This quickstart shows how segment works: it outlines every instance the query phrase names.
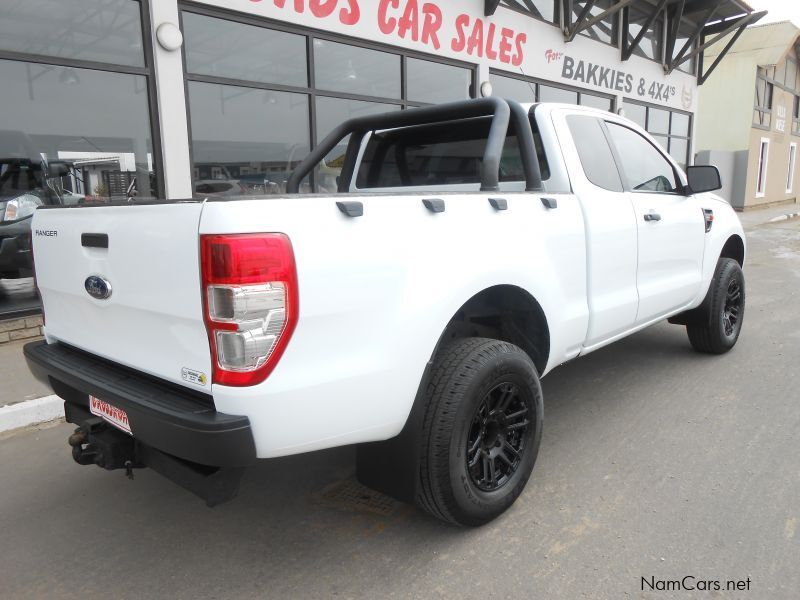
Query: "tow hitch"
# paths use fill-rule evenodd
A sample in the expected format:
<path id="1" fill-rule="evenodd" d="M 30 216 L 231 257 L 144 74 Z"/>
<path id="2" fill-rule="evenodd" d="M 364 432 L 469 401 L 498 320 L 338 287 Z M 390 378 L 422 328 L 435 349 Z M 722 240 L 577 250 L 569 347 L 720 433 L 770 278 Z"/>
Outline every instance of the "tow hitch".
<path id="1" fill-rule="evenodd" d="M 68 438 L 74 460 L 81 465 L 97 465 L 107 470 L 124 469 L 128 478 L 133 479 L 133 469 L 150 468 L 205 500 L 209 508 L 230 500 L 237 496 L 244 468 L 207 466 L 181 459 L 144 444 L 132 436 L 117 429 L 103 420 L 68 402 L 65 405 L 65 413 L 69 421 L 80 425 Z"/>
<path id="2" fill-rule="evenodd" d="M 92 417 L 83 422 L 67 440 L 72 449 L 72 457 L 79 465 L 86 465 L 95 464 L 105 469 L 110 470 L 125 468 L 127 477 L 133 479 L 133 468 L 142 468 L 146 466 L 137 460 L 135 440 L 130 436 L 117 431 L 110 427 L 101 419 L 97 417 Z"/>

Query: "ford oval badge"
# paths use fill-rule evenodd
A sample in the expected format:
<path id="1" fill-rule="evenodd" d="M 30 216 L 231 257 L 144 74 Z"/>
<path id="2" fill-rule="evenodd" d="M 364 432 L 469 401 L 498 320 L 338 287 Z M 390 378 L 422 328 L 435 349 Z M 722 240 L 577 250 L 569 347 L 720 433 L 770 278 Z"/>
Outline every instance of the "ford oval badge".
<path id="1" fill-rule="evenodd" d="M 101 300 L 107 299 L 111 296 L 112 290 L 111 284 L 107 280 L 100 276 L 93 275 L 86 278 L 85 283 L 85 288 L 88 294 L 94 298 Z"/>

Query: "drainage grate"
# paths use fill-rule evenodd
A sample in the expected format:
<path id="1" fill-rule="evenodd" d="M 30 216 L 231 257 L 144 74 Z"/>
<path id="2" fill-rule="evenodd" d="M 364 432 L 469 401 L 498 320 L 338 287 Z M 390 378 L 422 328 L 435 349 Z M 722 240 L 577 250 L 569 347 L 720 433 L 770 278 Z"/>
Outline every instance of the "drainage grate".
<path id="1" fill-rule="evenodd" d="M 354 479 L 347 479 L 331 484 L 316 495 L 321 504 L 343 510 L 359 512 L 368 512 L 384 516 L 389 516 L 395 512 L 401 503 L 389 497 L 363 485 Z"/>

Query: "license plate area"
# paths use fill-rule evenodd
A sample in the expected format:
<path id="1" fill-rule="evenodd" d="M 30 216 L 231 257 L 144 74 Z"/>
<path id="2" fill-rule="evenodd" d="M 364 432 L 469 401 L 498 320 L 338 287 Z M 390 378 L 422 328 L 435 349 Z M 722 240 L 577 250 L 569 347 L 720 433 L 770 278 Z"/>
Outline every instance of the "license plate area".
<path id="1" fill-rule="evenodd" d="M 89 395 L 89 409 L 92 414 L 101 418 L 110 424 L 132 436 L 132 434 L 127 413 L 122 409 L 118 408 L 107 402 L 94 396 Z"/>

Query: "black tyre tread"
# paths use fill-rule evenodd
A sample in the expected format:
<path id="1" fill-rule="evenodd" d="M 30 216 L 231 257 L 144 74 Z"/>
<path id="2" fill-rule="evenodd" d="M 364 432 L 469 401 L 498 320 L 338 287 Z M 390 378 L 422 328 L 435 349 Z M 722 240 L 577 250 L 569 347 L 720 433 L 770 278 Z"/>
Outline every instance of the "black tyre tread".
<path id="1" fill-rule="evenodd" d="M 499 354 L 517 351 L 524 355 L 524 351 L 510 343 L 488 338 L 463 338 L 454 341 L 440 350 L 435 359 L 435 365 L 429 383 L 426 396 L 429 400 L 423 422 L 420 455 L 420 482 L 416 498 L 418 506 L 434 517 L 458 525 L 465 525 L 453 515 L 447 494 L 440 484 L 449 480 L 447 460 L 436 460 L 439 468 L 433 473 L 429 458 L 431 454 L 448 456 L 450 434 L 454 421 L 447 418 L 455 414 L 464 386 L 459 386 L 458 379 L 469 380 L 464 372 L 482 367 L 486 360 Z M 434 428 L 433 422 L 436 417 L 441 426 Z"/>
<path id="2" fill-rule="evenodd" d="M 733 347 L 726 345 L 721 339 L 716 320 L 716 308 L 721 300 L 727 293 L 727 283 L 729 272 L 740 270 L 738 262 L 730 258 L 720 258 L 717 264 L 714 279 L 709 290 L 710 297 L 709 302 L 704 302 L 708 314 L 704 315 L 701 323 L 687 325 L 686 328 L 688 337 L 691 344 L 696 351 L 709 354 L 723 354 Z M 742 310 L 742 319 L 745 314 Z"/>
<path id="3" fill-rule="evenodd" d="M 692 346 L 696 351 L 704 353 L 713 353 L 711 335 L 709 326 L 687 325 L 687 334 Z"/>

